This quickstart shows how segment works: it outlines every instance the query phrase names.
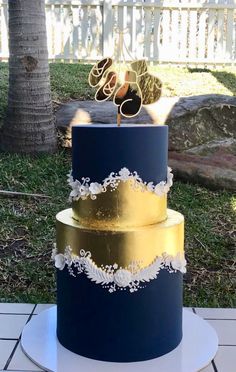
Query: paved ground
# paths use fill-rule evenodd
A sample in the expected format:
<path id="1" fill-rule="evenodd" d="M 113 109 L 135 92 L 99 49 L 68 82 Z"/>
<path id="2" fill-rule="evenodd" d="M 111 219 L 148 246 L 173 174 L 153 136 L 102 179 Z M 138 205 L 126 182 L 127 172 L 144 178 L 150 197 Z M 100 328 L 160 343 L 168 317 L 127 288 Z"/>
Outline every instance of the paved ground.
<path id="1" fill-rule="evenodd" d="M 32 304 L 14 304 L 0 303 L 0 371 L 29 372 L 38 372 L 42 370 L 31 362 L 23 353 L 20 346 L 20 339 L 22 330 L 24 326 L 33 316 L 37 316 L 40 312 L 53 305 L 48 304 L 44 305 L 40 304 L 36 305 Z M 201 372 L 236 372 L 236 309 L 226 309 L 194 308 L 191 310 L 207 320 L 215 329 L 219 338 L 219 348 L 216 357 L 209 366 Z"/>

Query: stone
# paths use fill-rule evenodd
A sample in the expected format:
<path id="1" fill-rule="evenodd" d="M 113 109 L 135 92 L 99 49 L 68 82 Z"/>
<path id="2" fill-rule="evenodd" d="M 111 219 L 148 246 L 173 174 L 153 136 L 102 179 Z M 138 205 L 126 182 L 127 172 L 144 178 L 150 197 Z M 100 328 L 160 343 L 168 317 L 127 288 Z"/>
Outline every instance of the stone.
<path id="1" fill-rule="evenodd" d="M 175 104 L 167 117 L 165 122 L 169 127 L 169 149 L 173 151 L 182 151 L 210 142 L 221 139 L 236 137 L 236 97 L 227 96 L 214 94 L 181 98 Z"/>
<path id="2" fill-rule="evenodd" d="M 74 101 L 62 105 L 56 112 L 56 124 L 58 128 L 64 128 L 69 126 L 72 121 L 75 123 L 100 123 L 109 124 L 116 123 L 117 111 L 117 107 L 111 101 L 107 101 L 100 103 L 93 101 Z M 149 124 L 153 122 L 152 118 L 147 112 L 144 107 L 138 116 L 134 118 L 122 118 L 122 123 L 149 123 Z"/>
<path id="3" fill-rule="evenodd" d="M 236 139 L 232 138 L 226 138 L 222 139 L 214 140 L 199 146 L 193 147 L 184 151 L 186 153 L 198 155 L 203 156 L 211 155 L 212 154 L 216 154 L 216 152 L 219 156 L 221 152 L 223 153 L 235 155 L 236 153 Z"/>
<path id="4" fill-rule="evenodd" d="M 198 184 L 214 190 L 223 189 L 236 192 L 236 156 L 228 154 L 223 154 L 222 151 L 220 156 L 216 153 L 213 155 L 207 157 L 184 153 L 179 153 L 171 151 L 169 153 L 169 165 L 173 170 L 175 178 L 185 181 Z"/>

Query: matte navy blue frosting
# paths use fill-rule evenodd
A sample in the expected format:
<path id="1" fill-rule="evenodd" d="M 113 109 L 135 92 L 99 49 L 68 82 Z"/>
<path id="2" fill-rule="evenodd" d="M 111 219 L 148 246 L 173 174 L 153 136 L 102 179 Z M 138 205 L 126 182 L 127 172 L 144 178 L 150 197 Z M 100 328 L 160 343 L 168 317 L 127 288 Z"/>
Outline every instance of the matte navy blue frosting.
<path id="1" fill-rule="evenodd" d="M 116 125 L 106 124 L 102 125 L 96 124 L 91 125 L 77 125 L 72 127 L 72 174 L 75 179 L 81 180 L 82 177 L 89 177 L 92 182 L 97 182 L 101 183 L 111 172 L 119 172 L 121 168 L 126 167 L 132 172 L 136 171 L 143 181 L 158 183 L 161 181 L 166 181 L 167 171 L 168 141 L 168 126 L 144 125 L 124 125 L 120 127 Z"/>
<path id="2" fill-rule="evenodd" d="M 177 347 L 182 338 L 182 276 L 181 272 L 171 273 L 164 269 L 160 270 L 158 277 L 146 284 L 146 287 L 134 293 L 127 291 L 118 291 L 110 293 L 100 285 L 96 284 L 87 278 L 85 274 L 80 274 L 77 278 L 70 276 L 66 267 L 63 271 L 57 270 L 57 336 L 63 346 L 72 351 L 83 356 L 99 360 L 118 362 L 130 362 L 146 360 L 158 357 L 167 353 Z"/>

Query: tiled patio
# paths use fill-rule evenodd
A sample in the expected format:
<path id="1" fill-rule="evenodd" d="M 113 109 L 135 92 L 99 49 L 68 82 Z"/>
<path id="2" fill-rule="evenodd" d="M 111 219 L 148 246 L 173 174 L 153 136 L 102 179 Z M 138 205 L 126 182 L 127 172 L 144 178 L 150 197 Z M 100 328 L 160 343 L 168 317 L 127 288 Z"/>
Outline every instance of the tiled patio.
<path id="1" fill-rule="evenodd" d="M 48 304 L 40 304 L 36 305 L 32 304 L 14 304 L 0 303 L 0 371 L 29 372 L 38 372 L 42 370 L 31 362 L 23 353 L 20 346 L 20 338 L 23 327 L 31 318 L 52 305 Z M 209 366 L 201 372 L 236 372 L 236 309 L 224 309 L 194 308 L 192 310 L 205 319 L 215 328 L 219 338 L 219 348 L 216 357 Z"/>

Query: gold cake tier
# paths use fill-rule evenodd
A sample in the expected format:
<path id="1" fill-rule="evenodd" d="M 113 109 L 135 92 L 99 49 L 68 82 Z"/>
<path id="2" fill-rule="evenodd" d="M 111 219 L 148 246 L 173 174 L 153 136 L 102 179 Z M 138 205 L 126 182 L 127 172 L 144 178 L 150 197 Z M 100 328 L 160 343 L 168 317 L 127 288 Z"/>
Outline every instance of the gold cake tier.
<path id="1" fill-rule="evenodd" d="M 166 220 L 160 223 L 147 226 L 132 228 L 115 228 L 103 229 L 87 228 L 78 223 L 72 216 L 72 209 L 67 209 L 57 214 L 56 218 L 57 222 L 57 247 L 58 253 L 64 253 L 65 248 L 69 246 L 72 250 L 72 254 L 79 256 L 82 249 L 87 252 L 91 252 L 91 256 L 94 262 L 99 266 L 111 265 L 115 263 L 122 267 L 126 267 L 135 261 L 140 262 L 140 267 L 145 267 L 149 265 L 159 256 L 165 253 L 171 256 L 175 256 L 179 253 L 183 253 L 184 249 L 184 216 L 178 212 L 168 209 Z"/>
<path id="2" fill-rule="evenodd" d="M 89 228 L 116 228 L 136 227 L 153 224 L 164 221 L 167 216 L 167 195 L 159 196 L 146 190 L 141 190 L 141 188 L 134 188 L 132 182 L 121 182 L 115 190 L 113 190 L 109 187 L 107 191 L 97 195 L 95 201 L 89 198 L 85 200 L 80 199 L 72 202 L 73 218 L 77 220 L 80 224 Z"/>

